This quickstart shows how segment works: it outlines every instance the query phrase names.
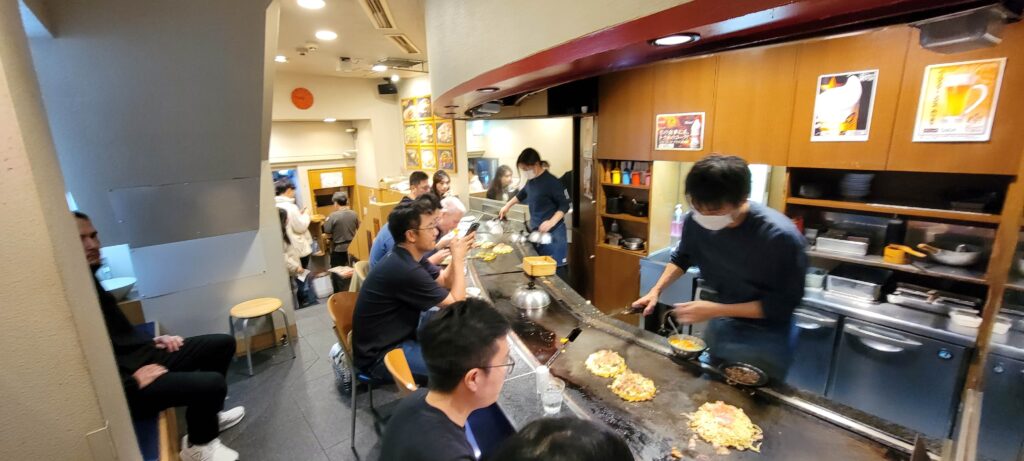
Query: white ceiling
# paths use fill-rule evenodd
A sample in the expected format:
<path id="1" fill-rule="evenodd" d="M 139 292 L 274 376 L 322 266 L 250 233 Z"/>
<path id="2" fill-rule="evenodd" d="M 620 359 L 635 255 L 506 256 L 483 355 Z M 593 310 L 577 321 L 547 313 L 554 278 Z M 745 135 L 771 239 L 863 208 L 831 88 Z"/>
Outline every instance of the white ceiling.
<path id="1" fill-rule="evenodd" d="M 292 72 L 342 77 L 379 78 L 396 73 L 405 78 L 421 75 L 414 72 L 389 70 L 383 73 L 370 72 L 370 66 L 383 58 L 401 58 L 427 61 L 423 1 L 419 0 L 377 0 L 389 6 L 396 28 L 384 30 L 376 29 L 363 9 L 362 0 L 326 0 L 326 6 L 318 10 L 310 10 L 298 6 L 296 0 L 281 0 L 280 28 L 277 54 L 286 56 L 290 62 L 276 64 L 278 70 Z M 385 35 L 404 33 L 422 53 L 408 55 Z M 332 41 L 317 40 L 313 34 L 322 28 L 337 32 L 338 38 Z M 350 72 L 338 71 L 338 64 L 341 56 L 351 57 L 355 62 Z M 319 50 L 302 56 L 296 49 L 311 41 L 318 43 Z"/>

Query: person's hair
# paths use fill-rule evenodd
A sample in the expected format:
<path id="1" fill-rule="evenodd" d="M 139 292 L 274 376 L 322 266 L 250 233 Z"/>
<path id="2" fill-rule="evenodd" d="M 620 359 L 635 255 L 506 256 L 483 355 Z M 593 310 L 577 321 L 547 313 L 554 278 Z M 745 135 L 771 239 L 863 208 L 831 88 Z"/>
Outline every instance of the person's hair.
<path id="1" fill-rule="evenodd" d="M 548 161 L 544 160 L 543 159 L 540 163 L 543 169 L 548 169 L 550 168 L 550 164 Z"/>
<path id="2" fill-rule="evenodd" d="M 442 195 L 437 189 L 437 184 L 438 182 L 446 180 L 450 182 L 450 176 L 446 172 L 442 170 L 437 170 L 434 174 L 432 178 L 432 184 L 431 189 L 432 193 L 439 197 Z"/>
<path id="3" fill-rule="evenodd" d="M 467 169 L 471 175 L 475 175 L 476 173 L 476 167 L 472 165 L 469 165 Z"/>
<path id="4" fill-rule="evenodd" d="M 90 217 L 84 213 L 81 212 L 76 210 L 77 211 L 72 211 L 73 215 L 78 219 L 81 219 L 91 221 Z"/>
<path id="5" fill-rule="evenodd" d="M 388 226 L 391 233 L 396 244 L 400 244 L 406 242 L 406 232 L 409 230 L 417 230 L 421 225 L 422 221 L 421 216 L 425 214 L 432 214 L 439 206 L 435 207 L 436 199 L 433 203 L 428 199 L 424 200 L 422 196 L 414 201 L 401 203 L 392 210 L 388 217 Z"/>
<path id="6" fill-rule="evenodd" d="M 492 178 L 486 195 L 488 199 L 493 199 L 500 200 L 504 191 L 504 187 L 501 184 L 501 179 L 505 174 L 511 175 L 513 172 L 512 168 L 506 165 L 501 165 L 497 168 L 494 179 Z"/>
<path id="7" fill-rule="evenodd" d="M 410 187 L 414 187 L 414 186 L 423 182 L 429 180 L 429 176 L 425 172 L 421 171 L 415 171 L 410 174 L 409 179 L 409 183 Z"/>
<path id="8" fill-rule="evenodd" d="M 532 148 L 529 147 L 524 149 L 518 157 L 516 163 L 517 166 L 522 165 L 531 166 L 539 164 L 541 162 L 541 158 L 539 152 Z"/>
<path id="9" fill-rule="evenodd" d="M 449 211 L 453 211 L 457 212 L 461 215 L 465 214 L 467 210 L 464 204 L 459 198 L 455 197 L 446 197 L 440 201 L 440 206 L 442 210 Z"/>
<path id="10" fill-rule="evenodd" d="M 634 457 L 623 438 L 604 425 L 580 418 L 567 417 L 537 419 L 524 427 L 517 433 L 506 439 L 489 461 L 514 461 L 532 459 L 542 459 L 546 461 L 633 461 Z"/>
<path id="11" fill-rule="evenodd" d="M 419 334 L 421 349 L 428 370 L 430 390 L 448 394 L 455 390 L 466 374 L 472 369 L 490 366 L 490 362 L 498 350 L 497 341 L 505 337 L 511 328 L 507 319 L 486 301 L 478 298 L 469 298 L 444 307 L 428 321 Z M 490 372 L 491 368 L 482 368 L 486 372 Z"/>
<path id="12" fill-rule="evenodd" d="M 418 203 L 429 211 L 426 212 L 431 212 L 442 209 L 442 200 L 436 195 L 429 192 L 422 195 L 415 200 L 414 203 Z"/>
<path id="13" fill-rule="evenodd" d="M 285 209 L 281 208 L 277 208 L 281 227 L 281 232 L 283 237 L 283 241 L 291 245 L 291 241 L 286 230 L 286 225 L 288 217 L 288 213 Z"/>
<path id="14" fill-rule="evenodd" d="M 697 161 L 685 179 L 685 191 L 692 204 L 698 206 L 710 209 L 717 209 L 726 204 L 737 206 L 741 204 L 749 197 L 751 189 L 751 175 L 746 161 L 736 156 L 725 156 L 717 154 L 712 154 Z"/>
<path id="15" fill-rule="evenodd" d="M 334 193 L 332 197 L 332 201 L 336 204 L 340 206 L 347 206 L 349 198 L 347 194 L 339 191 Z"/>
<path id="16" fill-rule="evenodd" d="M 295 189 L 295 188 L 291 181 L 287 179 L 280 179 L 274 183 L 275 187 L 275 195 L 280 195 L 284 193 L 290 189 Z"/>

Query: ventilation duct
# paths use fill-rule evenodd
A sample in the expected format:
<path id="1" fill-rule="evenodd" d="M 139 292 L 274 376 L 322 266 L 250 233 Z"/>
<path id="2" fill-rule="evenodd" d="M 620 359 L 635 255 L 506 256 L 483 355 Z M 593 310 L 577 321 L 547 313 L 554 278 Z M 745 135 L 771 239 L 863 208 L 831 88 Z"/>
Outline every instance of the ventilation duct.
<path id="1" fill-rule="evenodd" d="M 411 40 L 404 34 L 387 34 L 386 37 L 396 44 L 404 53 L 411 54 L 420 54 L 421 52 L 419 48 L 415 46 Z"/>
<path id="2" fill-rule="evenodd" d="M 377 29 L 391 30 L 397 27 L 386 0 L 359 0 L 371 23 Z"/>
<path id="3" fill-rule="evenodd" d="M 981 48 L 994 46 L 1001 42 L 1002 31 L 1006 23 L 1019 20 L 1019 14 L 1002 5 L 992 5 L 918 22 L 913 25 L 921 30 L 919 42 L 923 48 L 940 53 L 948 54 L 964 52 Z"/>

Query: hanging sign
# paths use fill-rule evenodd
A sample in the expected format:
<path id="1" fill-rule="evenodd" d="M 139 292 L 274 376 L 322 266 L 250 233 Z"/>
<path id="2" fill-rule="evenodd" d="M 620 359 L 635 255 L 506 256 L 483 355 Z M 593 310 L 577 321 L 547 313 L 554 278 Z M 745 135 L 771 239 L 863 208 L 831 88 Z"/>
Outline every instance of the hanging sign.
<path id="1" fill-rule="evenodd" d="M 990 140 L 992 125 L 996 109 L 1006 58 L 930 65 L 925 68 L 915 124 L 913 142 L 977 142 Z"/>
<path id="2" fill-rule="evenodd" d="M 655 150 L 702 150 L 703 145 L 705 122 L 705 112 L 694 112 L 692 113 L 660 114 L 656 115 L 655 128 Z"/>

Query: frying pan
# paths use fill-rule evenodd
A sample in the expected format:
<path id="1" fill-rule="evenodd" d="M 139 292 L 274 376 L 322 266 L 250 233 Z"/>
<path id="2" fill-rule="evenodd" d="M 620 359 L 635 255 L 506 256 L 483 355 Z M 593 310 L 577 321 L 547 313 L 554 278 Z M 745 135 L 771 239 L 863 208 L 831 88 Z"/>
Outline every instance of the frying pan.
<path id="1" fill-rule="evenodd" d="M 969 266 L 977 262 L 980 258 L 982 254 L 982 249 L 978 246 L 964 243 L 948 242 L 936 242 L 934 241 L 928 244 L 922 243 L 917 245 L 918 248 L 930 254 L 932 258 L 940 263 L 953 266 Z"/>

